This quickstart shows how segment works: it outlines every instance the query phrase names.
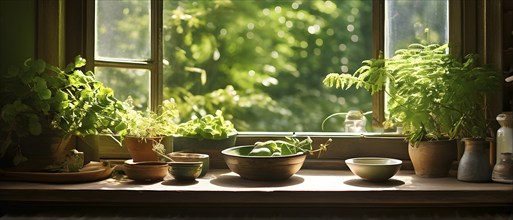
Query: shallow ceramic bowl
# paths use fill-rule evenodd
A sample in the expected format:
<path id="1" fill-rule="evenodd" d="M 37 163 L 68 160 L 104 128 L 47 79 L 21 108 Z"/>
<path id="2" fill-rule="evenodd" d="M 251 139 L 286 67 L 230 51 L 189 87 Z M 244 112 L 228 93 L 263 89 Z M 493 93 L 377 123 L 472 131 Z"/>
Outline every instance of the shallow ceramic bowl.
<path id="1" fill-rule="evenodd" d="M 207 154 L 191 153 L 173 152 L 168 154 L 168 156 L 172 159 L 177 162 L 202 162 L 202 170 L 200 176 L 201 177 L 205 175 L 208 172 L 209 168 L 209 155 Z"/>
<path id="2" fill-rule="evenodd" d="M 169 162 L 169 173 L 176 179 L 174 180 L 183 181 L 190 181 L 194 180 L 198 177 L 199 177 L 202 171 L 202 167 L 203 163 L 199 161 L 195 161 L 197 162 Z"/>
<path id="3" fill-rule="evenodd" d="M 345 160 L 345 162 L 350 169 L 352 173 L 360 177 L 365 180 L 376 182 L 386 181 L 396 174 L 399 171 L 403 161 L 389 158 L 365 157 L 360 158 L 353 158 Z"/>
<path id="4" fill-rule="evenodd" d="M 303 164 L 306 158 L 306 154 L 300 153 L 294 155 L 280 156 L 276 156 L 272 157 L 268 156 L 247 156 L 254 146 L 252 145 L 245 146 L 238 146 L 226 149 L 222 151 L 224 159 L 230 170 L 238 174 L 244 179 L 276 181 L 277 180 L 286 180 L 299 171 Z"/>
<path id="5" fill-rule="evenodd" d="M 133 180 L 140 181 L 156 181 L 161 180 L 167 175 L 168 171 L 168 167 L 167 163 L 158 161 L 153 161 L 135 162 L 131 159 L 124 162 L 124 171 L 128 178 Z"/>

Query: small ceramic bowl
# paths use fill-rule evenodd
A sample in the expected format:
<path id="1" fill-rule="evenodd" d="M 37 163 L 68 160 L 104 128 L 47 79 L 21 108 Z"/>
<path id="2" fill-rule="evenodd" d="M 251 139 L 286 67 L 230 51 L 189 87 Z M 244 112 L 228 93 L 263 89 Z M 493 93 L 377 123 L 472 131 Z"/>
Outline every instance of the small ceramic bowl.
<path id="1" fill-rule="evenodd" d="M 376 182 L 381 182 L 386 181 L 396 174 L 399 171 L 403 161 L 389 158 L 365 157 L 360 158 L 353 158 L 345 160 L 345 162 L 353 174 L 358 176 L 365 180 Z"/>
<path id="2" fill-rule="evenodd" d="M 202 167 L 203 163 L 199 161 L 195 161 L 197 162 L 170 162 L 168 163 L 169 167 L 169 173 L 176 179 L 174 180 L 183 181 L 192 181 L 199 177 L 202 171 Z"/>
<path id="3" fill-rule="evenodd" d="M 158 161 L 153 161 L 135 162 L 131 159 L 124 162 L 124 171 L 128 178 L 133 180 L 140 181 L 156 181 L 161 180 L 167 175 L 168 171 L 168 167 L 167 163 Z"/>
<path id="4" fill-rule="evenodd" d="M 209 155 L 207 154 L 191 153 L 173 152 L 168 154 L 168 156 L 172 159 L 177 162 L 202 162 L 202 170 L 200 176 L 201 177 L 205 175 L 208 172 L 209 168 Z"/>

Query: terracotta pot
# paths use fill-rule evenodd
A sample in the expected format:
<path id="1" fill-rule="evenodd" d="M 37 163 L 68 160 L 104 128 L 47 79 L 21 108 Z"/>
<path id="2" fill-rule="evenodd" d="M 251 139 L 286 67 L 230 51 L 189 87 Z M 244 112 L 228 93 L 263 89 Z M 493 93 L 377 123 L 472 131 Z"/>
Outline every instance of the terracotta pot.
<path id="1" fill-rule="evenodd" d="M 468 138 L 463 140 L 465 144 L 465 150 L 463 155 L 459 162 L 458 168 L 457 179 L 461 181 L 472 182 L 491 182 L 492 168 L 490 165 L 489 156 L 489 151 L 486 150 L 489 146 L 489 142 L 485 140 L 481 139 L 472 139 Z"/>
<path id="2" fill-rule="evenodd" d="M 221 151 L 228 148 L 235 146 L 236 138 L 236 134 L 230 135 L 227 139 L 217 140 L 208 140 L 206 139 L 200 140 L 196 138 L 192 138 L 179 136 L 173 136 L 172 144 L 173 152 L 180 152 L 197 153 L 208 154 L 210 158 L 210 166 L 213 168 L 228 168 L 223 158 Z"/>
<path id="3" fill-rule="evenodd" d="M 134 162 L 153 161 L 159 161 L 159 159 L 158 154 L 153 151 L 153 147 L 154 143 L 158 143 L 162 141 L 163 137 L 148 138 L 126 137 L 125 137 L 124 141 L 127 149 Z"/>
<path id="4" fill-rule="evenodd" d="M 443 177 L 448 176 L 452 164 L 457 158 L 457 144 L 456 140 L 436 140 L 434 141 L 422 141 L 415 146 L 410 143 L 408 149 L 409 155 L 413 165 L 416 175 L 422 177 L 434 178 L 439 177 Z"/>

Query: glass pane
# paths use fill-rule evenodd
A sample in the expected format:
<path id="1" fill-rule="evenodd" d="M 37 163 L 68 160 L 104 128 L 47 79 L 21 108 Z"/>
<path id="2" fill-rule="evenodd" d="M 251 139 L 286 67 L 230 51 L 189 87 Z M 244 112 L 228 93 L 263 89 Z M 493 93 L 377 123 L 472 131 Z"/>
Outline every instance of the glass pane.
<path id="1" fill-rule="evenodd" d="M 372 46 L 371 21 L 372 0 L 338 0 L 326 1 L 322 0 L 296 1 L 226 0 L 224 1 L 164 1 L 164 99 L 175 98 L 179 106 L 182 120 L 188 120 L 193 115 L 213 114 L 217 108 L 223 110 L 226 117 L 233 121 L 238 131 L 321 131 L 321 123 L 329 114 L 353 110 L 369 111 L 373 108 L 370 94 L 364 90 L 349 90 L 345 91 L 323 87 L 322 81 L 328 73 L 352 73 L 360 66 L 361 61 L 370 57 Z M 343 131 L 345 117 L 332 117 L 325 126 L 325 131 Z"/>
<path id="2" fill-rule="evenodd" d="M 98 0 L 96 3 L 96 22 L 95 33 L 96 37 L 95 46 L 96 50 L 95 53 L 96 59 L 101 58 L 113 58 L 135 60 L 150 60 L 150 0 Z"/>
<path id="3" fill-rule="evenodd" d="M 97 79 L 102 82 L 106 86 L 112 88 L 114 91 L 114 96 L 120 100 L 125 101 L 129 95 L 134 99 L 134 105 L 137 109 L 144 110 L 149 106 L 150 96 L 150 79 L 151 71 L 144 69 L 134 69 L 120 68 L 100 67 L 96 67 L 95 72 Z"/>
<path id="4" fill-rule="evenodd" d="M 412 43 L 431 44 L 443 44 L 448 43 L 449 35 L 448 12 L 448 0 L 386 0 L 385 7 L 385 57 L 388 58 L 394 55 L 396 50 L 406 48 Z M 386 93 L 385 96 L 385 113 L 388 114 L 387 108 L 387 104 L 390 98 Z"/>
<path id="5" fill-rule="evenodd" d="M 385 53 L 386 57 L 391 57 L 397 49 L 407 48 L 410 43 L 432 44 L 434 43 L 443 44 L 448 43 L 448 0 L 386 0 L 385 9 Z"/>

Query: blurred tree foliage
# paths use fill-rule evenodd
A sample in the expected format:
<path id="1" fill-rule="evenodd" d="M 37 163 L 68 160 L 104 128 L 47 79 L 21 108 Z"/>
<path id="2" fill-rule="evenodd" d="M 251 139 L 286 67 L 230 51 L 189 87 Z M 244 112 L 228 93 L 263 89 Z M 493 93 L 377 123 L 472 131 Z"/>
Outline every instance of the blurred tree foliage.
<path id="1" fill-rule="evenodd" d="M 319 131 L 322 120 L 331 113 L 356 109 L 367 111 L 372 107 L 371 98 L 368 92 L 361 90 L 339 91 L 323 87 L 321 81 L 328 72 L 349 72 L 356 69 L 364 59 L 371 56 L 371 0 L 347 0 L 331 1 L 311 0 L 307 1 L 237 0 L 224 0 L 222 1 L 164 1 L 164 66 L 165 86 L 164 99 L 175 97 L 179 106 L 182 120 L 187 120 L 194 116 L 212 114 L 217 109 L 221 109 L 227 118 L 233 121 L 238 131 Z M 335 118 L 326 127 L 330 130 L 340 131 L 343 127 L 343 118 Z"/>
<path id="2" fill-rule="evenodd" d="M 333 113 L 354 110 L 370 111 L 372 107 L 371 97 L 367 91 L 354 89 L 342 91 L 323 87 L 322 81 L 327 73 L 352 73 L 361 65 L 361 61 L 371 57 L 372 36 L 371 31 L 372 11 L 372 0 L 189 0 L 185 1 L 164 0 L 163 38 L 164 66 L 164 99 L 174 98 L 177 102 L 182 122 L 196 116 L 216 113 L 217 108 L 222 110 L 226 118 L 232 120 L 239 131 L 320 131 L 323 119 Z M 97 2 L 97 57 L 116 58 L 127 60 L 148 60 L 150 52 L 150 0 L 131 0 L 101 1 Z M 447 0 L 396 0 L 387 2 L 390 30 L 387 35 L 390 53 L 411 43 L 446 43 L 445 28 Z M 114 90 L 117 97 L 123 99 L 130 94 L 134 99 L 134 103 L 141 109 L 148 107 L 149 87 L 149 71 L 102 67 L 96 70 L 99 79 Z M 343 131 L 344 117 L 332 117 L 325 125 L 325 131 Z"/>

